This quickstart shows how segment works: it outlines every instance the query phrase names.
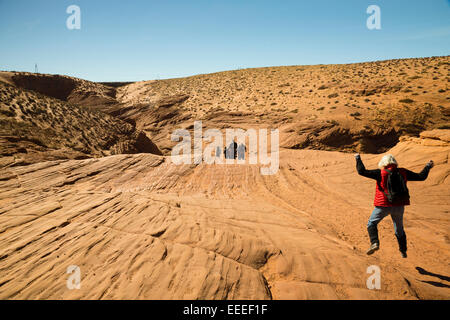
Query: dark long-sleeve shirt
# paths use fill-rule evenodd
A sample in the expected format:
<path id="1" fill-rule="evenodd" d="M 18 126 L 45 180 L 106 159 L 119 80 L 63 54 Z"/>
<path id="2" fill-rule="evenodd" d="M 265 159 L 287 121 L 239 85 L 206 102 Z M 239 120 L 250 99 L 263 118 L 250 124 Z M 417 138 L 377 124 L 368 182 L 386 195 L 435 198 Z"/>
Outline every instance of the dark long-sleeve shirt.
<path id="1" fill-rule="evenodd" d="M 364 165 L 360 157 L 359 156 L 356 160 L 356 168 L 359 175 L 376 180 L 377 182 L 381 182 L 381 170 L 379 169 L 371 170 L 367 170 Z M 430 168 L 427 164 L 420 173 L 415 173 L 409 170 L 405 169 L 404 170 L 406 173 L 406 177 L 408 181 L 424 181 L 428 176 Z"/>

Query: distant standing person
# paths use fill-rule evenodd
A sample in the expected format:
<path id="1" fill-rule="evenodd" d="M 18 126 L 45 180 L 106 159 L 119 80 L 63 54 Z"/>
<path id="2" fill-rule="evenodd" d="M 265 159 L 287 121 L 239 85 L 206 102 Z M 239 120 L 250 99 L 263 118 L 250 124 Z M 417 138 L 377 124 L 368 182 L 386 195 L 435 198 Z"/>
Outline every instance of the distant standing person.
<path id="1" fill-rule="evenodd" d="M 398 168 L 398 164 L 393 155 L 389 154 L 382 157 L 378 165 L 379 169 L 371 170 L 366 170 L 359 154 L 355 154 L 356 164 L 356 168 L 359 175 L 376 180 L 376 188 L 374 204 L 375 207 L 369 219 L 367 227 L 371 245 L 367 253 L 369 256 L 379 249 L 379 242 L 377 224 L 385 217 L 390 214 L 393 221 L 396 236 L 401 254 L 403 258 L 407 258 L 407 243 L 406 236 L 403 225 L 404 206 L 409 205 L 409 192 L 406 185 L 408 181 L 423 181 L 427 178 L 429 171 L 434 165 L 431 159 L 420 173 L 415 173 L 403 168 Z"/>
<path id="2" fill-rule="evenodd" d="M 229 155 L 229 159 L 236 159 L 237 157 L 237 150 L 238 146 L 236 141 L 233 141 L 229 146 L 227 149 L 229 152 L 228 157 Z"/>
<path id="3" fill-rule="evenodd" d="M 238 147 L 237 150 L 238 156 L 238 160 L 245 160 L 245 156 L 246 148 L 245 144 L 241 143 Z"/>
<path id="4" fill-rule="evenodd" d="M 216 148 L 216 157 L 219 158 L 221 157 L 221 149 L 218 145 Z"/>

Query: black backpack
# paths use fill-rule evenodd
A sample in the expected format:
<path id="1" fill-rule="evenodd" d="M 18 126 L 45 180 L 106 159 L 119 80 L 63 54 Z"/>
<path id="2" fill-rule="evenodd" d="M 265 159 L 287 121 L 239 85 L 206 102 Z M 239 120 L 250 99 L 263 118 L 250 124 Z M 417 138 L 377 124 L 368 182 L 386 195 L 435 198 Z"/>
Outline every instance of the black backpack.
<path id="1" fill-rule="evenodd" d="M 389 202 L 393 204 L 405 201 L 410 198 L 408 189 L 406 185 L 406 182 L 403 176 L 397 168 L 392 171 L 388 169 L 383 169 L 388 172 L 386 183 L 386 188 L 388 193 L 385 192 L 380 188 L 383 192 L 387 198 Z"/>

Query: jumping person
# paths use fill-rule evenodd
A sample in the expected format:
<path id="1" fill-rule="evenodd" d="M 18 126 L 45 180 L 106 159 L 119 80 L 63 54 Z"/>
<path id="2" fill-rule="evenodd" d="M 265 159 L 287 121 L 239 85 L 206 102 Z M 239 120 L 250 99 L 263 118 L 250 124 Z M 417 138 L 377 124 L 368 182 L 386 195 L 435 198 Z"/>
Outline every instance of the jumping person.
<path id="1" fill-rule="evenodd" d="M 366 170 L 359 154 L 355 154 L 356 164 L 356 168 L 359 175 L 376 180 L 376 188 L 374 204 L 375 207 L 369 219 L 367 227 L 371 244 L 367 254 L 370 255 L 379 249 L 379 242 L 377 224 L 385 217 L 390 214 L 393 221 L 396 236 L 401 254 L 403 258 L 407 258 L 407 245 L 406 236 L 403 225 L 404 206 L 410 204 L 408 190 L 406 186 L 407 181 L 423 181 L 427 178 L 429 171 L 434 165 L 431 159 L 420 173 L 415 173 L 403 168 L 398 168 L 398 164 L 393 155 L 389 154 L 382 157 L 378 165 L 380 169 L 370 170 Z"/>

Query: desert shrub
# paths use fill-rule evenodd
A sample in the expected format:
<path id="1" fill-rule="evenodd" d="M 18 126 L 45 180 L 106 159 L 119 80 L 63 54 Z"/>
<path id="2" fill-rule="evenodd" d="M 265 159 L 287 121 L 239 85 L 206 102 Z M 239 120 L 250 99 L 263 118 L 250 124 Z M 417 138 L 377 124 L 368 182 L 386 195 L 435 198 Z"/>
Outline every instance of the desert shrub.
<path id="1" fill-rule="evenodd" d="M 357 116 L 361 116 L 361 113 L 357 112 L 353 113 L 351 113 L 350 116 L 357 117 Z"/>
<path id="2" fill-rule="evenodd" d="M 334 98 L 338 97 L 338 93 L 335 93 L 328 95 L 328 98 Z"/>
<path id="3" fill-rule="evenodd" d="M 15 111 L 10 109 L 11 110 L 0 110 L 0 113 L 8 117 L 14 117 L 16 115 Z"/>
<path id="4" fill-rule="evenodd" d="M 399 100 L 399 102 L 404 103 L 413 103 L 414 101 L 414 100 L 407 98 Z"/>

